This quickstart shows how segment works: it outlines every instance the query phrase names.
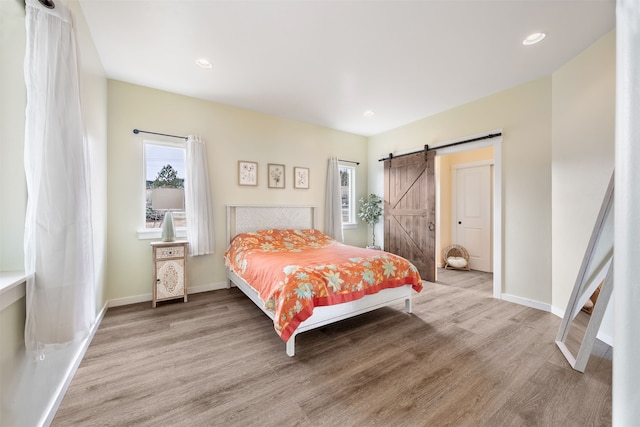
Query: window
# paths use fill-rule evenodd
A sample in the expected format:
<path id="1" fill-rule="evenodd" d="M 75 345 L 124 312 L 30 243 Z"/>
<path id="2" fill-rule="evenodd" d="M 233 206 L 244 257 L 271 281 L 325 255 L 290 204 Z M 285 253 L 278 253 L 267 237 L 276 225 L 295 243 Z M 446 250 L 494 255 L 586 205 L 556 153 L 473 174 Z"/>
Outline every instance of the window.
<path id="1" fill-rule="evenodd" d="M 343 228 L 352 228 L 357 226 L 355 190 L 356 186 L 356 171 L 355 166 L 341 164 L 339 167 L 341 186 L 342 218 Z"/>
<path id="2" fill-rule="evenodd" d="M 145 229 L 160 228 L 166 211 L 170 209 L 172 211 L 176 228 L 186 227 L 186 220 L 184 210 L 184 197 L 185 159 L 186 150 L 184 144 L 176 143 L 152 142 L 144 141 L 145 191 Z"/>

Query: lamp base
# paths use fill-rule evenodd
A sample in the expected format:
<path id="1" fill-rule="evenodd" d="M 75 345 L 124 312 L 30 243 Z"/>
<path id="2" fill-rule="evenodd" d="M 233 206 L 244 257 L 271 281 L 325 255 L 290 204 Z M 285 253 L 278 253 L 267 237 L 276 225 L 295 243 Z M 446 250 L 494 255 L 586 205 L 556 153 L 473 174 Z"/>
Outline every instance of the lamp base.
<path id="1" fill-rule="evenodd" d="M 163 242 L 173 242 L 175 239 L 175 229 L 174 225 L 173 218 L 171 211 L 164 212 L 165 213 L 162 225 L 162 233 L 161 237 Z"/>

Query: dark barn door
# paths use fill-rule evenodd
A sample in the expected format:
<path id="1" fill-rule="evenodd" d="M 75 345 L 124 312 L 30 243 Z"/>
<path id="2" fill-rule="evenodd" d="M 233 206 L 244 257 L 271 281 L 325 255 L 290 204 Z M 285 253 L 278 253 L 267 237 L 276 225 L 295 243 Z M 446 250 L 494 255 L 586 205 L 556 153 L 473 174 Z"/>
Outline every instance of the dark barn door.
<path id="1" fill-rule="evenodd" d="M 435 239 L 436 235 L 435 218 L 435 194 L 434 165 L 435 151 L 426 151 L 385 160 L 384 165 L 385 170 L 384 177 L 385 192 L 384 197 L 384 250 L 401 256 L 409 260 L 417 267 L 423 280 L 435 282 Z"/>

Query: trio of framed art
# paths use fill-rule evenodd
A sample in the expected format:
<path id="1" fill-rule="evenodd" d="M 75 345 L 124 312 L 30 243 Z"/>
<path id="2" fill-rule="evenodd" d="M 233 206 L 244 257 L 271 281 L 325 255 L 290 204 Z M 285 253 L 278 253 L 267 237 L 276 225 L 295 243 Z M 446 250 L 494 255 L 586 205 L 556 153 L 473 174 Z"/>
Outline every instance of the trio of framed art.
<path id="1" fill-rule="evenodd" d="M 258 186 L 258 163 L 251 161 L 244 161 L 240 160 L 238 163 L 238 185 L 243 186 Z M 285 188 L 285 165 L 281 164 L 275 164 L 269 163 L 267 166 L 267 176 L 268 188 Z M 293 188 L 300 189 L 309 189 L 309 168 L 297 166 L 293 168 Z"/>

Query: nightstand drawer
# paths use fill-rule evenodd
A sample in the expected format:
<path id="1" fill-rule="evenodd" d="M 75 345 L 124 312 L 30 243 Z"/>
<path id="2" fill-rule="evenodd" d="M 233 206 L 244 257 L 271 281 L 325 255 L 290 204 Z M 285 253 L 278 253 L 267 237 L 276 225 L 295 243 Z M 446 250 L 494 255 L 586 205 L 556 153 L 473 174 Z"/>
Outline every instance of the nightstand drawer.
<path id="1" fill-rule="evenodd" d="M 160 260 L 161 259 L 176 258 L 180 258 L 184 257 L 185 246 L 171 246 L 169 247 L 163 247 L 157 248 L 156 253 L 156 259 Z"/>

